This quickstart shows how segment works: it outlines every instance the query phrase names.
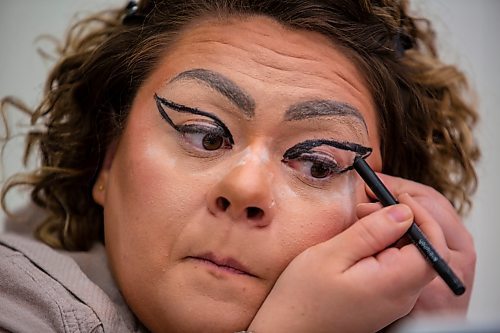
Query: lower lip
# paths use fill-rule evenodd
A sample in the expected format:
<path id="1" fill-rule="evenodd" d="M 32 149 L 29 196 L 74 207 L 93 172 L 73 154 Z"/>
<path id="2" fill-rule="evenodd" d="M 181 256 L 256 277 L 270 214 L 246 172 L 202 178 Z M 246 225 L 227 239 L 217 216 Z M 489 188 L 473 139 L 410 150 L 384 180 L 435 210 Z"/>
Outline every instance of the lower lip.
<path id="1" fill-rule="evenodd" d="M 191 261 L 193 261 L 208 268 L 210 271 L 216 273 L 218 277 L 220 275 L 218 274 L 242 275 L 251 275 L 247 273 L 238 269 L 227 266 L 219 265 L 209 260 L 201 258 L 195 257 L 188 257 L 187 259 Z"/>

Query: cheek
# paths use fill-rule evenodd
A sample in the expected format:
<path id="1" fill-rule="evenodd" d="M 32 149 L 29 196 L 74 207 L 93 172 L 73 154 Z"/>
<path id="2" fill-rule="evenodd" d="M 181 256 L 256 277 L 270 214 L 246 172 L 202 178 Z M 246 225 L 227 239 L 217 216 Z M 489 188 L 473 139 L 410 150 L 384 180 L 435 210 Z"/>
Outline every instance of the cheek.
<path id="1" fill-rule="evenodd" d="M 178 167 L 175 158 L 168 157 L 164 152 L 157 149 L 143 150 L 140 154 L 132 154 L 133 158 L 120 162 L 115 170 L 112 188 L 113 193 L 111 199 L 115 208 L 115 213 L 122 215 L 120 220 L 131 225 L 139 225 L 143 230 L 147 229 L 151 231 L 156 228 L 176 228 L 183 221 L 175 217 L 184 216 L 190 212 L 193 206 L 199 206 L 204 198 L 201 191 L 192 191 L 202 186 L 200 177 L 183 172 L 184 168 Z"/>
<path id="2" fill-rule="evenodd" d="M 198 206 L 203 197 L 191 189 L 196 187 L 196 179 L 179 171 L 178 163 L 174 157 L 169 157 L 165 148 L 160 144 L 149 144 L 136 136 L 133 142 L 124 137 L 116 154 L 110 173 L 109 187 L 104 208 L 106 246 L 117 270 L 123 270 L 125 274 L 135 274 L 127 267 L 143 267 L 148 270 L 161 267 L 170 254 L 177 238 L 185 227 L 187 219 L 186 214 L 193 212 L 193 207 Z"/>
<path id="3" fill-rule="evenodd" d="M 288 186 L 283 186 L 281 190 L 276 192 L 281 212 L 278 243 L 284 252 L 283 256 L 287 261 L 282 265 L 286 266 L 288 262 L 307 248 L 326 241 L 342 232 L 356 221 L 355 208 L 358 202 L 362 188 L 359 178 L 352 172 L 335 181 L 335 186 L 330 190 L 302 193 L 291 190 Z"/>

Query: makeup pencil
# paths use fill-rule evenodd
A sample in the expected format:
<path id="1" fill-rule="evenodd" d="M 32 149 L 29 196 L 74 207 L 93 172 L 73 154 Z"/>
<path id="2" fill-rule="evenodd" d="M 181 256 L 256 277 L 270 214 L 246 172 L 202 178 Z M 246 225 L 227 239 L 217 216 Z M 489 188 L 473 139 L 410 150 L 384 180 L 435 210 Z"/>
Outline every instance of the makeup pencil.
<path id="1" fill-rule="evenodd" d="M 465 287 L 462 282 L 432 246 L 419 227 L 418 227 L 414 221 L 406 234 L 432 266 L 453 292 L 456 295 L 462 295 L 465 291 Z M 353 167 L 374 193 L 382 204 L 384 206 L 388 206 L 398 204 L 397 200 L 393 196 L 363 158 L 356 156 Z"/>

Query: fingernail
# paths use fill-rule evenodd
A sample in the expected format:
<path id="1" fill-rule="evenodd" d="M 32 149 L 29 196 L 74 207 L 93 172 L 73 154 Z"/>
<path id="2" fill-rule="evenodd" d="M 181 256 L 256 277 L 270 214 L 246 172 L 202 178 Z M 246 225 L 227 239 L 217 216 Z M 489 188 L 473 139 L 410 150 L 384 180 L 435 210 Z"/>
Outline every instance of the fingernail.
<path id="1" fill-rule="evenodd" d="M 381 204 L 376 202 L 371 202 L 367 203 L 361 203 L 357 204 L 356 208 L 377 208 L 381 207 Z"/>
<path id="2" fill-rule="evenodd" d="M 388 212 L 390 218 L 397 222 L 404 222 L 412 218 L 413 216 L 411 209 L 407 206 L 402 204 L 398 204 L 398 205 L 391 206 Z"/>

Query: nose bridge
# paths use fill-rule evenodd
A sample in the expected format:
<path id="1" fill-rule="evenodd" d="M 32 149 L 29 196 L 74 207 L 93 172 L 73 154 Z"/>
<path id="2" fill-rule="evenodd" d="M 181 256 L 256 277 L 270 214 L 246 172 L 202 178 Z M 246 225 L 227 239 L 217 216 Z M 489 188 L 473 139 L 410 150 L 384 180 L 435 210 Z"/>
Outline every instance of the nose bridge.
<path id="1" fill-rule="evenodd" d="M 234 172 L 236 176 L 243 176 L 241 177 L 237 177 L 238 179 L 253 178 L 260 181 L 270 181 L 272 176 L 270 168 L 271 166 L 268 150 L 264 147 L 259 146 L 255 147 L 249 147 L 242 152 L 241 157 L 236 164 L 229 172 Z"/>
<path id="2" fill-rule="evenodd" d="M 249 147 L 240 153 L 234 164 L 230 165 L 226 173 L 215 185 L 209 193 L 209 207 L 212 212 L 216 214 L 226 214 L 233 220 L 251 220 L 261 226 L 266 225 L 272 219 L 274 208 L 274 200 L 272 192 L 272 183 L 273 175 L 271 162 L 269 158 L 269 153 L 265 147 Z"/>
<path id="3" fill-rule="evenodd" d="M 257 162 L 255 159 L 238 165 L 228 172 L 225 178 L 226 185 L 229 189 L 233 189 L 245 195 L 237 196 L 234 200 L 240 199 L 240 200 L 245 201 L 262 197 L 270 190 L 271 178 L 272 176 L 268 166 L 261 162 Z"/>

